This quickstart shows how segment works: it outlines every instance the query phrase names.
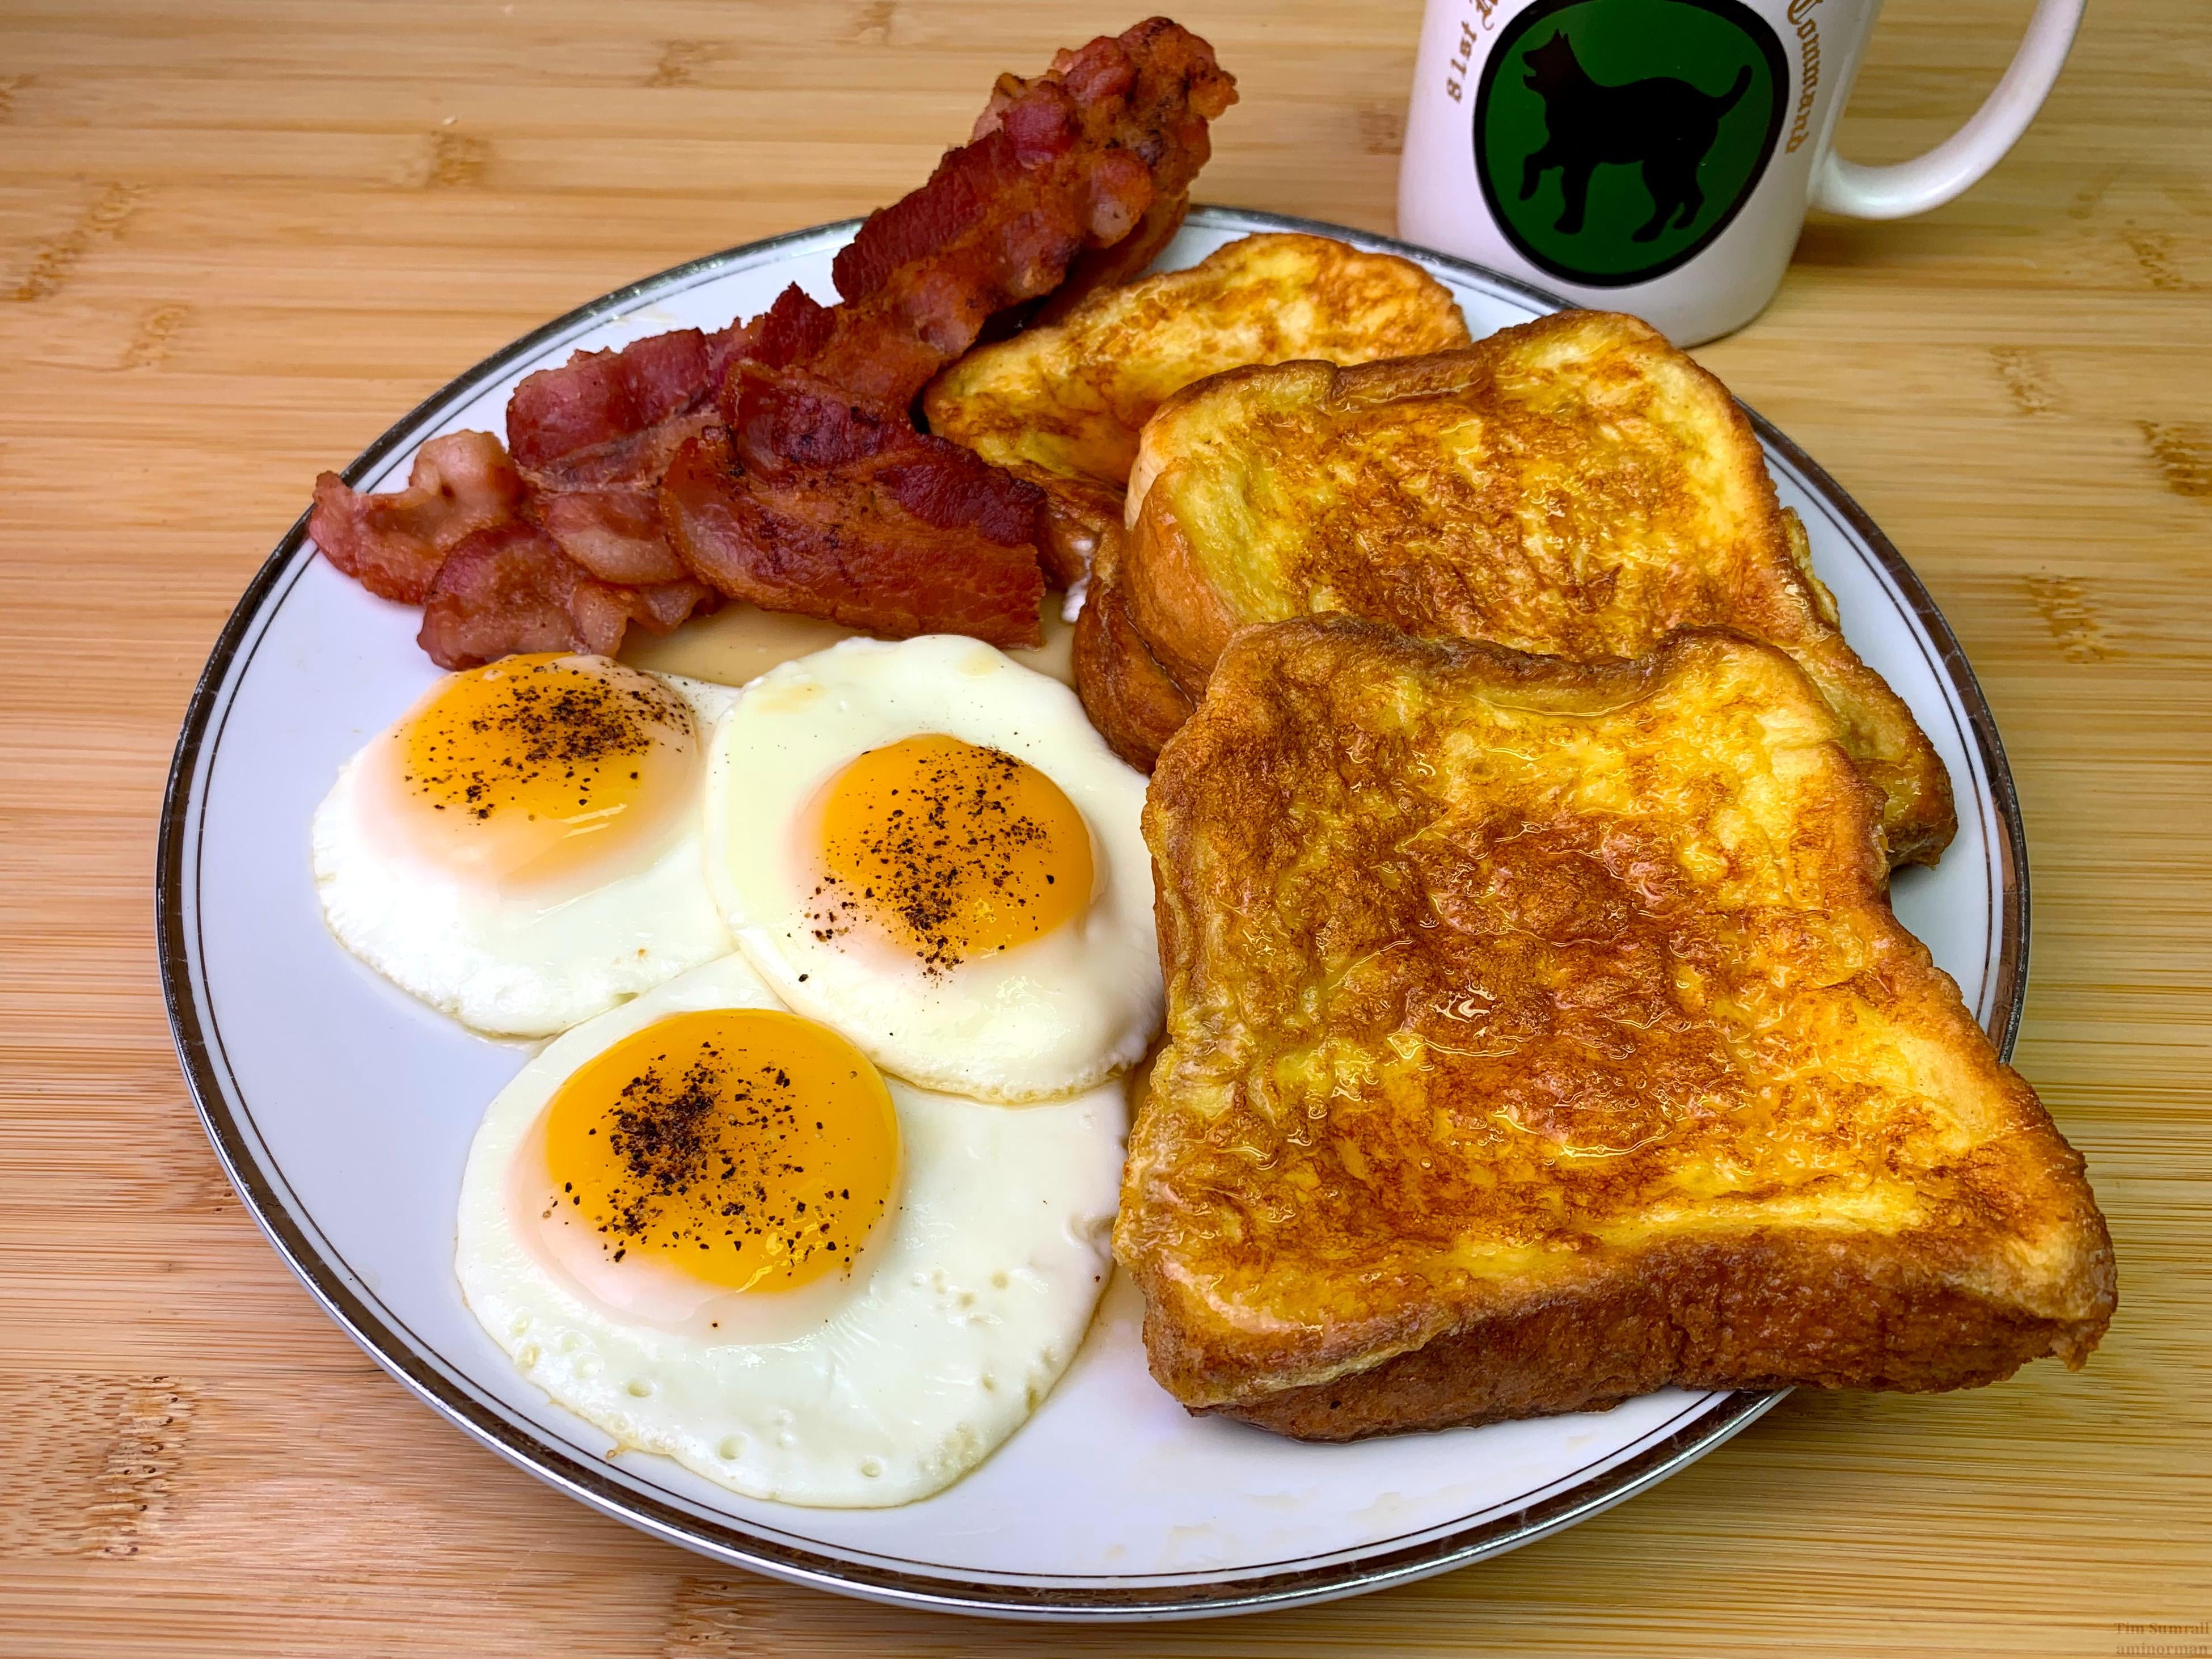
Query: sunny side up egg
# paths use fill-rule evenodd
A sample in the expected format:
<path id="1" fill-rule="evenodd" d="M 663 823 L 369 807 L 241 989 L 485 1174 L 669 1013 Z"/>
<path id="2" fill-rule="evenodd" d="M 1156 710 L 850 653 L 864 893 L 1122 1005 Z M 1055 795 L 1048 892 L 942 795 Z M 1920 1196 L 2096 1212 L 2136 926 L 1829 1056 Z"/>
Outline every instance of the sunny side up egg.
<path id="1" fill-rule="evenodd" d="M 1150 857 L 1140 834 L 1146 780 L 1110 753 L 1071 690 L 971 638 L 937 635 L 895 643 L 857 639 L 777 667 L 754 682 L 717 734 L 710 757 L 705 817 L 709 881 L 741 951 L 792 1008 L 842 1030 L 884 1069 L 925 1087 L 1000 1102 L 1042 1099 L 1091 1087 L 1140 1060 L 1158 1026 L 1164 998 L 1154 929 Z"/>
<path id="2" fill-rule="evenodd" d="M 597 656 L 520 655 L 447 677 L 347 763 L 313 819 L 313 865 L 326 922 L 346 948 L 403 989 L 481 1032 L 514 1036 L 550 1036 L 733 948 L 706 884 L 698 819 L 708 738 L 739 695 L 728 688 L 646 673 Z"/>
<path id="3" fill-rule="evenodd" d="M 1012 1108 L 927 1093 L 885 1079 L 842 1036 L 787 1010 L 739 955 L 685 975 L 556 1039 L 495 1100 L 475 1139 L 462 1184 L 456 1267 L 468 1307 L 532 1383 L 628 1448 L 658 1452 L 744 1496 L 819 1506 L 870 1507 L 906 1503 L 939 1490 L 991 1454 L 1042 1401 L 1079 1347 L 1107 1275 L 1127 1105 L 1118 1084 L 1048 1104 Z"/>

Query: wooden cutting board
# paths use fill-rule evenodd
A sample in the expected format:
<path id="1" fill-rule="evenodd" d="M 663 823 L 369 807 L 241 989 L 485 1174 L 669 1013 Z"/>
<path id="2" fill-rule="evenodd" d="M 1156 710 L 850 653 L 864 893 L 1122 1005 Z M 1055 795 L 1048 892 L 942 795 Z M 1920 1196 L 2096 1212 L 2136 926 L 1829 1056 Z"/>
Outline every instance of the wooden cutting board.
<path id="1" fill-rule="evenodd" d="M 295 0 L 16 0 L 0 12 L 0 1654 L 699 1654 L 2212 1653 L 2212 22 L 2189 0 L 2100 0 L 2045 115 L 2010 160 L 1960 203 L 1900 225 L 1814 224 L 1770 313 L 1702 356 L 1853 489 L 1923 573 L 1962 638 L 2001 720 L 2025 805 L 2034 883 L 2033 975 L 2019 1061 L 2087 1159 L 2120 1252 L 2122 1312 L 2086 1372 L 2040 1365 L 2004 1387 L 1951 1398 L 1800 1395 L 1689 1473 L 1566 1535 L 1415 1588 L 1261 1620 L 1071 1633 L 889 1613 L 719 1570 L 586 1512 L 463 1440 L 368 1364 L 278 1265 L 218 1175 L 179 1081 L 154 970 L 150 876 L 162 776 L 186 694 L 222 617 L 323 467 L 341 465 L 428 390 L 536 323 L 618 283 L 708 249 L 864 210 L 909 188 L 967 128 L 991 78 L 1134 16 L 1037 0 L 674 0 L 332 6 Z M 1388 230 L 1417 0 L 1206 0 L 1184 13 L 1243 81 L 1200 196 Z M 1994 81 L 2027 15 L 2027 0 L 1896 0 L 1878 33 L 1844 141 L 1861 160 L 1901 158 L 1948 132 Z"/>

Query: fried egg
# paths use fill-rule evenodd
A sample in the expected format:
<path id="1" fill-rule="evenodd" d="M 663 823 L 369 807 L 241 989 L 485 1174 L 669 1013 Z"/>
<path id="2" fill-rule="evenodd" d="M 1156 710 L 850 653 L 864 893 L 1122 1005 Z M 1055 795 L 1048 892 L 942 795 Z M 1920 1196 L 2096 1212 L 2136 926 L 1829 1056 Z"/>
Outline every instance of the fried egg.
<path id="1" fill-rule="evenodd" d="M 1001 1102 L 1037 1099 L 1089 1088 L 1139 1060 L 1160 1020 L 1163 995 L 1153 923 L 1151 861 L 1139 830 L 1146 780 L 1110 753 L 1070 690 L 970 638 L 939 635 L 895 643 L 856 639 L 775 668 L 755 682 L 717 734 L 709 759 L 705 816 L 709 881 L 741 951 L 790 1006 L 842 1032 L 882 1067 L 919 1085 Z"/>
<path id="2" fill-rule="evenodd" d="M 347 949 L 403 989 L 480 1031 L 531 1037 L 554 1034 L 733 948 L 706 884 L 698 817 L 708 736 L 738 695 L 730 689 L 648 674 L 598 656 L 520 655 L 447 677 L 347 763 L 313 822 L 313 866 L 327 925 Z"/>
<path id="3" fill-rule="evenodd" d="M 1012 1108 L 924 1092 L 884 1078 L 845 1037 L 786 1008 L 740 956 L 732 955 L 678 978 L 556 1039 L 494 1100 L 475 1139 L 462 1183 L 456 1261 L 465 1300 L 487 1334 L 550 1398 L 633 1449 L 659 1453 L 744 1496 L 833 1508 L 895 1505 L 937 1492 L 991 1454 L 1044 1399 L 1079 1346 L 1106 1279 L 1127 1108 L 1118 1084 L 1052 1103 Z"/>

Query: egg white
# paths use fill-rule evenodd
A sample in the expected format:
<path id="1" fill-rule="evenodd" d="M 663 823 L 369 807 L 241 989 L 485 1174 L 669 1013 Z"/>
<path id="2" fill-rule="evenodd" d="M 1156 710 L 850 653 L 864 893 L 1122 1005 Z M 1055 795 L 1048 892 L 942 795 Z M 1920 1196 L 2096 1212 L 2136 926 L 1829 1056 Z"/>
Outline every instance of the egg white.
<path id="1" fill-rule="evenodd" d="M 614 1437 L 621 1447 L 657 1453 L 744 1496 L 823 1507 L 882 1507 L 922 1498 L 950 1484 L 1000 1445 L 1044 1399 L 1079 1346 L 1110 1268 L 1109 1237 L 1123 1154 L 1127 1103 L 1118 1084 L 1050 1104 L 1012 1109 L 923 1092 L 887 1079 L 902 1146 L 895 1200 L 846 1279 L 781 1295 L 806 1297 L 799 1325 L 769 1310 L 769 1340 L 713 1341 L 691 1330 L 623 1321 L 532 1243 L 530 1217 L 515 1215 L 514 1168 L 558 1086 L 590 1057 L 659 1018 L 681 1011 L 782 1005 L 738 955 L 690 972 L 551 1042 L 493 1102 L 474 1140 L 462 1183 L 456 1267 L 465 1302 L 491 1338 L 550 1399 Z"/>
<path id="2" fill-rule="evenodd" d="M 350 758 L 314 816 L 312 836 L 313 870 L 326 924 L 346 949 L 402 989 L 475 1030 L 496 1036 L 544 1036 L 560 1031 L 734 948 L 707 884 L 696 810 L 647 866 L 571 894 L 503 896 L 395 847 L 363 811 L 361 769 L 374 744 Z M 740 697 L 735 689 L 670 676 L 655 677 L 684 697 L 697 716 L 702 745 Z"/>
<path id="3" fill-rule="evenodd" d="M 997 1101 L 1035 1100 L 1091 1088 L 1140 1060 L 1160 1022 L 1164 998 L 1154 927 L 1152 862 L 1139 827 L 1146 781 L 1109 750 L 1070 690 L 967 636 L 931 635 L 894 643 L 857 638 L 777 667 L 749 685 L 744 701 L 719 729 L 710 754 L 704 814 L 710 884 L 740 950 L 793 1010 L 834 1027 L 885 1070 L 927 1088 Z M 1097 883 L 1087 910 L 1038 939 L 931 975 L 918 960 L 851 936 L 820 940 L 810 919 L 809 809 L 830 779 L 862 752 L 927 732 L 1001 750 L 1043 771 L 1082 814 L 1091 834 Z"/>

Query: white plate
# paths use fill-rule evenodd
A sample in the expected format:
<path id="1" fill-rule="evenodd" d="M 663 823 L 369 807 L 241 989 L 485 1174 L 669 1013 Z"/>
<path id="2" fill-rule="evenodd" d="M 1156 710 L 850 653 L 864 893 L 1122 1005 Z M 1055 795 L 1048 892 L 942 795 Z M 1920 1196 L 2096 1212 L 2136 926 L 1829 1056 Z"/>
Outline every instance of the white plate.
<path id="1" fill-rule="evenodd" d="M 1317 1601 L 1412 1579 L 1510 1548 L 1601 1510 L 1676 1470 L 1756 1419 L 1779 1395 L 1665 1391 L 1602 1413 L 1331 1447 L 1297 1445 L 1230 1422 L 1189 1419 L 1146 1375 L 1133 1291 L 1117 1278 L 1079 1358 L 1036 1417 L 985 1466 L 939 1497 L 896 1510 L 826 1512 L 744 1500 L 647 1455 L 610 1460 L 608 1437 L 550 1404 L 522 1380 L 464 1309 L 452 1270 L 457 1183 L 478 1116 L 527 1051 L 472 1036 L 385 984 L 334 944 L 321 924 L 308 864 L 308 817 L 343 759 L 410 703 L 436 672 L 413 643 L 417 612 L 374 599 L 317 557 L 301 520 L 276 548 L 229 619 L 188 709 L 165 804 L 157 896 L 166 994 L 186 1077 L 217 1153 L 250 1212 L 325 1309 L 380 1363 L 460 1429 L 592 1506 L 726 1563 L 880 1601 L 1001 1616 L 1105 1620 L 1217 1613 Z M 1895 905 L 2008 1050 L 2024 984 L 2027 907 L 2021 827 L 1997 734 L 1951 632 L 1888 541 L 1800 450 L 1759 422 L 1781 497 L 1801 512 L 1853 644 L 1910 703 L 1955 781 L 1961 830 L 1937 870 L 1901 875 Z M 635 284 L 541 328 L 452 383 L 379 440 L 345 474 L 358 489 L 396 487 L 423 439 L 460 427 L 501 429 L 507 394 L 521 375 L 585 349 L 759 313 L 789 281 L 830 300 L 830 260 L 854 228 L 830 225 L 709 257 Z M 1255 213 L 1200 208 L 1160 263 L 1178 267 L 1254 230 L 1310 229 L 1419 259 L 1456 293 L 1477 335 L 1557 307 L 1557 301 L 1492 273 L 1373 236 Z"/>

